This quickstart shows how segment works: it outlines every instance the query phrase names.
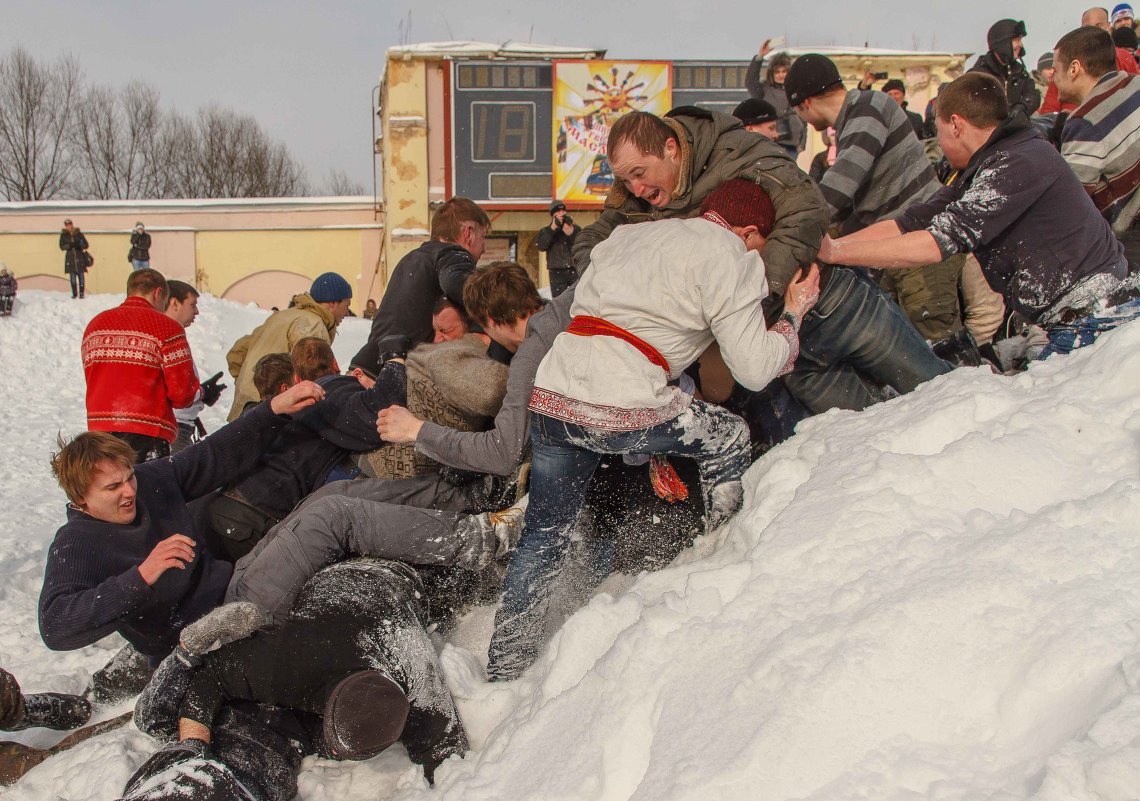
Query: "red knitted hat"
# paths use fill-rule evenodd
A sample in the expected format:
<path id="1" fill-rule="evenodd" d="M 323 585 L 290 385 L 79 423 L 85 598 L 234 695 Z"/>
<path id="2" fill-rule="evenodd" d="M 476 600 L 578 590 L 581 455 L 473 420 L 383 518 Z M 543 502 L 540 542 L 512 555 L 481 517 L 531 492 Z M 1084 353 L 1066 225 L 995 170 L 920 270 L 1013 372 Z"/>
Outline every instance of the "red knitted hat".
<path id="1" fill-rule="evenodd" d="M 707 196 L 702 205 L 702 214 L 710 212 L 714 213 L 731 226 L 740 227 L 755 225 L 764 237 L 769 236 L 774 226 L 775 211 L 769 196 L 757 183 L 743 179 L 733 179 L 724 183 Z"/>

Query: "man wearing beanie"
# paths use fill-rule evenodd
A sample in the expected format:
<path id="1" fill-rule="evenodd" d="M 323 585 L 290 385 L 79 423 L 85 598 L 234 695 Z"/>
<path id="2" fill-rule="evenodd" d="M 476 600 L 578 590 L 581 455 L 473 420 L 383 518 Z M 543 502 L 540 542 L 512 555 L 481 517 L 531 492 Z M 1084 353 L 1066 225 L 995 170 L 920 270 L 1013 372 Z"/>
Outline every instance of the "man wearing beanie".
<path id="1" fill-rule="evenodd" d="M 509 565 L 491 644 L 488 674 L 494 680 L 512 680 L 533 662 L 542 643 L 551 583 L 562 564 L 587 486 L 603 454 L 670 454 L 690 457 L 698 463 L 709 531 L 733 516 L 742 502 L 741 478 L 750 461 L 749 431 L 743 420 L 724 409 L 696 399 L 678 384 L 683 372 L 715 341 L 738 383 L 757 391 L 791 368 L 799 352 L 798 328 L 818 295 L 818 271 L 814 266 L 804 280 L 798 272 L 788 283 L 784 312 L 769 332 L 761 305 L 769 291 L 760 252 L 772 231 L 775 212 L 765 192 L 752 181 L 732 179 L 706 197 L 703 217 L 622 226 L 593 250 L 590 268 L 577 283 L 570 325 L 556 340 L 537 371 L 530 403 L 533 463 L 524 533 Z"/>
<path id="2" fill-rule="evenodd" d="M 1134 18 L 1134 13 L 1132 7 L 1126 3 L 1122 3 L 1115 6 L 1112 10 L 1110 18 L 1111 25 L 1113 29 L 1126 27 L 1133 28 L 1135 23 Z"/>
<path id="3" fill-rule="evenodd" d="M 981 72 L 995 77 L 1006 90 L 1010 114 L 1022 114 L 1027 120 L 1041 105 L 1041 95 L 1021 60 L 1024 55 L 1023 38 L 1026 34 L 1025 22 L 1009 19 L 1002 19 L 992 25 L 987 34 L 988 51 L 979 57 L 969 72 Z"/>
<path id="4" fill-rule="evenodd" d="M 757 133 L 773 141 L 777 140 L 779 136 L 778 123 L 780 117 L 779 113 L 773 105 L 765 100 L 753 98 L 748 98 L 740 103 L 733 111 L 733 116 L 740 120 L 747 130 Z"/>
<path id="5" fill-rule="evenodd" d="M 259 327 L 236 342 L 227 354 L 229 372 L 235 378 L 234 399 L 227 421 L 234 421 L 249 402 L 260 400 L 253 378 L 255 366 L 263 356 L 273 353 L 290 353 L 299 340 L 309 337 L 316 337 L 331 344 L 335 336 L 336 328 L 347 314 L 353 290 L 346 279 L 334 272 L 325 272 L 313 281 L 309 292 L 295 295 L 290 308 L 275 312 Z"/>
<path id="6" fill-rule="evenodd" d="M 940 187 L 923 147 L 900 104 L 883 92 L 845 88 L 833 61 L 820 54 L 805 54 L 793 64 L 785 83 L 791 106 L 807 124 L 821 131 L 831 127 L 836 130 L 837 148 L 836 161 L 819 183 L 830 210 L 832 224 L 846 236 L 898 213 L 908 205 L 931 197 Z M 925 338 L 934 341 L 949 337 L 961 328 L 957 285 L 965 256 L 956 256 L 949 261 L 925 266 L 891 275 L 891 283 L 907 316 Z"/>
<path id="7" fill-rule="evenodd" d="M 908 110 L 908 103 L 906 99 L 906 87 L 901 79 L 890 79 L 884 84 L 882 91 L 893 99 L 904 111 L 916 136 L 920 140 L 924 138 L 924 121 L 922 115 Z"/>

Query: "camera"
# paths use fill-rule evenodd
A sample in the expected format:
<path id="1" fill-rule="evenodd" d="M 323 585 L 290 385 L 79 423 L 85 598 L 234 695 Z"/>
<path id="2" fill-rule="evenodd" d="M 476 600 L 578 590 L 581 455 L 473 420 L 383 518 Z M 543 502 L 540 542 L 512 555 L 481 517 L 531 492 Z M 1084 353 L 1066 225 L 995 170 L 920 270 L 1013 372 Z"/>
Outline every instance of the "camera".
<path id="1" fill-rule="evenodd" d="M 877 72 L 872 75 L 875 80 L 886 80 L 890 77 L 888 72 Z"/>
<path id="2" fill-rule="evenodd" d="M 564 213 L 562 216 L 562 225 L 573 225 L 573 220 L 569 214 Z"/>

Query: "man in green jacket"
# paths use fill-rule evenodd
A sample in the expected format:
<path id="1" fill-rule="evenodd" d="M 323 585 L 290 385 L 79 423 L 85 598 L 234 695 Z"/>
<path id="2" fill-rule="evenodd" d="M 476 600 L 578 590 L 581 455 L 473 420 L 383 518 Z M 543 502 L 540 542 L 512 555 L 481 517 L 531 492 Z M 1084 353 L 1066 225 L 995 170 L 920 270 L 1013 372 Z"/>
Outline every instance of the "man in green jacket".
<path id="1" fill-rule="evenodd" d="M 226 420 L 232 422 L 240 415 L 247 402 L 260 400 L 253 379 L 254 369 L 261 357 L 274 353 L 289 353 L 302 338 L 313 337 L 332 343 L 338 325 L 347 314 L 352 293 L 350 283 L 337 273 L 325 272 L 314 280 L 309 292 L 296 295 L 290 308 L 273 313 L 262 325 L 236 342 L 227 354 L 228 370 L 235 380 L 233 405 Z"/>

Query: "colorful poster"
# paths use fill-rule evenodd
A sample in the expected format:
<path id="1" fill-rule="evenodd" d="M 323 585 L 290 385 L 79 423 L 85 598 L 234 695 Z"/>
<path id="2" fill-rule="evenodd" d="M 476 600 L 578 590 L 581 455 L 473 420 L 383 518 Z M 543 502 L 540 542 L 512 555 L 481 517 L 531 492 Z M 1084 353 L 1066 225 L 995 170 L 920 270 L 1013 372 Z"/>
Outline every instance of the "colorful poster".
<path id="1" fill-rule="evenodd" d="M 620 116 L 635 110 L 663 115 L 671 109 L 671 68 L 669 62 L 555 61 L 553 107 L 554 197 L 569 203 L 602 203 L 612 186 L 613 178 L 607 158 L 606 144 L 610 127 Z"/>

